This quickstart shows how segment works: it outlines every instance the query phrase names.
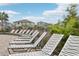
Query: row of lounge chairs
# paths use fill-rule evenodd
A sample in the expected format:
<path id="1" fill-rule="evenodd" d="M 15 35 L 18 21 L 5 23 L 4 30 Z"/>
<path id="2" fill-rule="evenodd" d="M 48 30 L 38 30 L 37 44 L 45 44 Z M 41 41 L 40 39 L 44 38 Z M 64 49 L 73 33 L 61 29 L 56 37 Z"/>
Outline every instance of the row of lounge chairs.
<path id="1" fill-rule="evenodd" d="M 41 34 L 39 38 L 38 36 L 38 38 L 33 44 L 32 42 L 37 36 L 40 32 L 37 30 L 33 31 L 35 30 L 32 30 L 28 33 L 28 34 L 24 35 L 21 37 L 14 40 L 9 43 L 10 44 L 8 48 L 9 54 L 10 52 L 10 56 L 49 56 L 54 55 L 51 53 L 53 53 L 55 49 L 58 45 L 59 43 L 62 39 L 64 35 L 62 34 L 52 34 L 50 38 L 49 38 L 47 42 L 42 49 L 41 49 L 37 51 L 38 50 L 32 51 L 30 50 L 35 49 L 37 49 L 37 47 L 39 44 L 43 39 L 46 35 L 47 34 L 48 34 L 46 31 Z M 75 56 L 75 55 L 79 56 L 79 36 L 76 36 L 70 35 L 65 44 L 61 51 L 60 50 L 59 56 Z M 11 53 L 12 51 L 15 52 L 17 52 L 15 53 Z M 22 51 L 28 51 L 26 52 L 21 52 Z M 21 53 L 17 53 L 18 51 Z M 33 33 L 29 34 L 31 32 Z"/>
<path id="2" fill-rule="evenodd" d="M 27 50 L 31 48 L 36 48 L 36 47 L 38 44 L 44 37 L 47 33 L 48 32 L 45 32 L 38 38 L 34 44 L 29 44 L 27 43 L 31 43 L 36 36 L 37 36 L 39 32 L 36 30 L 35 31 L 33 34 L 35 36 L 30 35 L 33 37 L 29 38 L 31 37 L 27 38 L 28 34 L 26 37 L 26 39 L 22 39 L 24 38 L 20 39 L 17 40 L 16 38 L 14 41 L 10 42 L 10 44 L 8 48 L 8 50 L 19 49 L 27 49 Z"/>
<path id="3" fill-rule="evenodd" d="M 16 29 L 14 29 L 10 31 L 10 33 L 17 34 L 29 34 L 27 33 L 31 34 L 33 32 L 29 33 L 30 31 L 31 30 L 21 29 L 22 30 Z M 32 31 L 33 31 L 33 30 L 32 29 Z"/>

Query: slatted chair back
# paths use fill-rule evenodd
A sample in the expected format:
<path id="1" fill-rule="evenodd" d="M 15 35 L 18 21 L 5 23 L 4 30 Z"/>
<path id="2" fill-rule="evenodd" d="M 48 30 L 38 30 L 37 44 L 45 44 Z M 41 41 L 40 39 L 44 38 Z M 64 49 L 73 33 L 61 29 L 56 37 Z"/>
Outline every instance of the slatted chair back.
<path id="1" fill-rule="evenodd" d="M 31 38 L 30 42 L 31 42 L 35 39 L 34 38 L 40 33 L 39 32 L 35 33 L 35 35 Z"/>
<path id="2" fill-rule="evenodd" d="M 47 33 L 48 32 L 43 32 L 43 34 L 38 38 L 34 44 L 34 46 L 37 46 L 45 36 Z"/>
<path id="3" fill-rule="evenodd" d="M 28 34 L 30 31 L 31 30 L 27 30 L 25 34 Z"/>
<path id="4" fill-rule="evenodd" d="M 19 30 L 18 28 L 14 33 L 17 34 Z"/>
<path id="5" fill-rule="evenodd" d="M 43 48 L 42 51 L 49 55 L 51 55 L 55 49 L 62 38 L 64 36 L 61 34 L 53 34 L 50 38 L 46 44 Z"/>
<path id="6" fill-rule="evenodd" d="M 21 29 L 18 34 L 21 34 L 23 31 L 23 29 Z"/>
<path id="7" fill-rule="evenodd" d="M 14 28 L 13 31 L 12 29 L 10 33 L 14 33 L 15 32 Z"/>
<path id="8" fill-rule="evenodd" d="M 59 56 L 79 56 L 79 36 L 76 36 L 70 35 L 64 46 L 59 54 Z"/>
<path id="9" fill-rule="evenodd" d="M 23 30 L 22 34 L 26 34 L 24 33 L 28 30 L 24 29 L 26 30 Z"/>
<path id="10" fill-rule="evenodd" d="M 30 36 L 32 34 L 34 30 L 31 30 L 29 33 Z"/>
<path id="11" fill-rule="evenodd" d="M 35 30 L 31 35 L 33 37 L 38 31 L 39 30 Z"/>

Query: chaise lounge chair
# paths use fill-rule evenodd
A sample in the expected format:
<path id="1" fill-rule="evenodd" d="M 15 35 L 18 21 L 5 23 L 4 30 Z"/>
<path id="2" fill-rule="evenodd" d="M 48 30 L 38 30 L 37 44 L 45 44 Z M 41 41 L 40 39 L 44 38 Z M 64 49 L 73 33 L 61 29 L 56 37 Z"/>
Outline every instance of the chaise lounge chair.
<path id="1" fill-rule="evenodd" d="M 9 45 L 15 44 L 13 45 L 20 44 L 24 44 L 31 43 L 39 33 L 39 32 L 35 33 L 34 36 L 30 39 L 18 39 L 14 41 L 14 40 L 8 44 L 11 44 Z"/>
<path id="2" fill-rule="evenodd" d="M 14 34 L 16 34 L 20 31 L 19 30 L 20 29 L 15 30 Z"/>
<path id="3" fill-rule="evenodd" d="M 64 46 L 61 51 L 59 55 L 60 56 L 79 56 L 79 36 L 76 36 L 70 35 Z"/>
<path id="4" fill-rule="evenodd" d="M 24 49 L 28 50 L 29 49 L 36 48 L 37 46 L 40 42 L 45 36 L 47 33 L 48 32 L 44 32 L 33 44 L 26 44 L 22 45 L 24 44 L 20 45 L 9 45 L 8 50 L 10 54 L 10 50 L 19 49 Z"/>
<path id="5" fill-rule="evenodd" d="M 61 40 L 63 36 L 62 34 L 53 34 L 45 45 L 42 49 L 41 51 L 30 52 L 22 53 L 11 54 L 10 56 L 51 56 L 51 55 L 57 46 L 58 44 Z"/>
<path id="6" fill-rule="evenodd" d="M 18 37 L 20 38 L 13 40 L 16 41 L 26 41 L 32 39 L 35 35 L 36 33 L 37 35 L 38 31 L 36 29 L 33 34 L 29 36 L 29 35 L 24 36 L 22 37 Z"/>
<path id="7" fill-rule="evenodd" d="M 31 30 L 29 34 L 30 35 L 35 31 L 33 30 Z"/>
<path id="8" fill-rule="evenodd" d="M 10 33 L 14 33 L 16 31 L 14 29 L 10 31 Z"/>

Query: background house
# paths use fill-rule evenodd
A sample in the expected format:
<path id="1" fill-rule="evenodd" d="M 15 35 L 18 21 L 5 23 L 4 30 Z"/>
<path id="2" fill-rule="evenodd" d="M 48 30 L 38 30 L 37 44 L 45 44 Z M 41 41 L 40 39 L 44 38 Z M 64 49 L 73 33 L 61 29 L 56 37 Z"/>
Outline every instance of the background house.
<path id="1" fill-rule="evenodd" d="M 40 21 L 40 22 L 37 23 L 37 27 L 42 30 L 43 29 L 47 30 L 47 29 L 50 24 L 45 22 Z"/>
<path id="2" fill-rule="evenodd" d="M 33 28 L 35 25 L 35 23 L 30 21 L 26 19 L 22 20 L 21 20 L 13 22 L 13 25 L 17 28 L 25 28 L 23 29 L 28 28 Z"/>

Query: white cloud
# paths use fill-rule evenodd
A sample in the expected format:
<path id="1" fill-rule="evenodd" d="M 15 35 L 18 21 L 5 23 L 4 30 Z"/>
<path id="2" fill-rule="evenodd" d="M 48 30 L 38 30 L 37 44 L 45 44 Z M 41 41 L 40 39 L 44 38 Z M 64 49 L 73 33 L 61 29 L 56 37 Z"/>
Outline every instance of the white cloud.
<path id="1" fill-rule="evenodd" d="M 79 17 L 79 3 L 77 6 L 77 13 Z"/>
<path id="2" fill-rule="evenodd" d="M 10 5 L 12 3 L 0 3 L 0 6 Z"/>
<path id="3" fill-rule="evenodd" d="M 65 10 L 67 9 L 68 3 L 67 5 L 65 4 L 57 4 L 58 6 L 56 9 L 52 10 L 47 10 L 42 13 L 41 17 L 39 16 L 27 16 L 23 17 L 23 19 L 27 19 L 31 21 L 34 21 L 35 23 L 41 21 L 47 22 L 50 23 L 55 23 L 60 19 L 62 18 L 63 14 L 67 13 L 66 12 Z"/>
<path id="4" fill-rule="evenodd" d="M 43 12 L 43 15 L 49 17 L 57 16 L 61 15 L 61 16 L 67 12 L 65 11 L 69 5 L 70 4 L 57 4 L 58 6 L 56 9 L 52 10 L 47 10 Z"/>
<path id="5" fill-rule="evenodd" d="M 17 3 L 0 3 L 0 6 L 4 6 L 16 4 Z"/>
<path id="6" fill-rule="evenodd" d="M 69 8 L 69 4 L 56 4 L 59 6 L 57 8 L 53 10 L 54 9 L 50 10 L 47 10 L 43 12 L 43 16 L 47 18 L 47 20 L 45 21 L 52 23 L 57 23 L 59 19 L 60 20 L 62 21 L 63 20 L 63 16 L 66 15 L 67 15 L 66 9 L 67 9 L 68 6 Z"/>
<path id="7" fill-rule="evenodd" d="M 21 19 L 27 19 L 36 23 L 40 21 L 42 21 L 46 18 L 39 16 L 26 16 Z"/>
<path id="8" fill-rule="evenodd" d="M 32 21 L 36 23 L 40 21 L 46 22 L 49 23 L 57 23 L 58 19 L 57 17 L 52 17 L 54 18 L 49 17 L 51 18 L 43 16 L 42 16 L 26 16 L 21 19 L 26 19 Z"/>
<path id="9" fill-rule="evenodd" d="M 0 10 L 0 12 L 4 12 L 11 15 L 16 14 L 20 14 L 20 13 L 15 11 L 9 10 Z"/>
<path id="10" fill-rule="evenodd" d="M 57 4 L 58 6 L 56 9 L 52 10 L 47 10 L 42 13 L 41 17 L 39 16 L 27 16 L 23 17 L 23 19 L 27 19 L 31 21 L 34 21 L 35 23 L 41 21 L 47 22 L 50 23 L 57 23 L 59 19 L 60 20 L 63 20 L 63 16 L 66 15 L 67 12 L 66 11 L 67 7 L 69 7 L 69 4 Z"/>

